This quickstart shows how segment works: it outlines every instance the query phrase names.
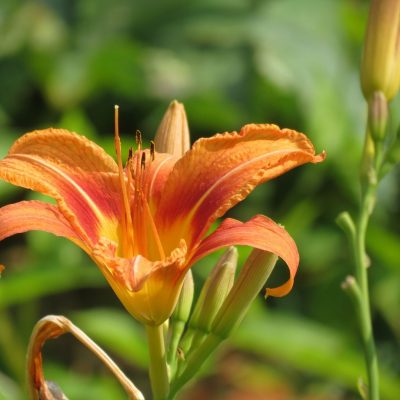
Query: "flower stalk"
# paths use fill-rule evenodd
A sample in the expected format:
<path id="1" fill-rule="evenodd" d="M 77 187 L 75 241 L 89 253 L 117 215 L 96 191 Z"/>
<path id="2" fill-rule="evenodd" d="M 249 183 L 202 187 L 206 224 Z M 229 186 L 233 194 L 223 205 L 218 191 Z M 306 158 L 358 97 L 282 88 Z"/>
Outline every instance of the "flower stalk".
<path id="1" fill-rule="evenodd" d="M 363 344 L 368 380 L 367 390 L 368 394 L 368 400 L 379 400 L 379 372 L 377 355 L 373 332 L 370 305 L 368 274 L 369 261 L 366 252 L 365 240 L 369 218 L 374 208 L 377 185 L 368 184 L 362 195 L 358 219 L 353 230 L 349 229 L 345 230 L 350 239 L 350 241 L 353 252 L 355 268 L 355 277 L 347 277 L 342 287 L 349 295 L 354 305 Z"/>
<path id="2" fill-rule="evenodd" d="M 166 400 L 169 392 L 169 375 L 166 354 L 163 325 L 154 326 L 150 325 L 146 325 L 146 329 L 150 359 L 149 371 L 152 391 L 153 395 L 153 400 Z"/>
<path id="3" fill-rule="evenodd" d="M 368 108 L 368 115 L 365 139 L 360 171 L 361 198 L 357 215 L 354 223 L 348 213 L 342 213 L 337 220 L 347 235 L 352 249 L 354 260 L 354 276 L 348 277 L 342 286 L 349 295 L 354 305 L 363 344 L 368 381 L 366 399 L 371 400 L 379 400 L 379 377 L 378 362 L 372 324 L 368 276 L 368 268 L 370 264 L 366 251 L 366 237 L 369 220 L 376 203 L 376 195 L 384 164 L 384 154 L 387 143 L 387 124 L 389 116 L 389 103 L 398 92 L 400 83 L 400 0 L 372 0 L 369 15 L 361 67 L 361 86 Z M 360 394 L 364 397 L 364 388 Z"/>

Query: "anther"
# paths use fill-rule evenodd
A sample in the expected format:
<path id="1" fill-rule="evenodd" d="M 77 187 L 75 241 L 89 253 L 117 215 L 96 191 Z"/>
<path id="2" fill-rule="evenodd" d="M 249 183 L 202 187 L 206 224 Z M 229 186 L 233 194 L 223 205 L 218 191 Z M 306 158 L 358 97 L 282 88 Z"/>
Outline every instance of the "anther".
<path id="1" fill-rule="evenodd" d="M 140 131 L 141 130 L 136 130 L 136 143 L 137 145 L 141 145 L 142 143 L 142 135 Z"/>
<path id="2" fill-rule="evenodd" d="M 143 169 L 145 168 L 146 158 L 145 154 L 147 154 L 143 152 L 141 158 L 141 168 Z"/>
<path id="3" fill-rule="evenodd" d="M 128 155 L 128 159 L 127 162 L 128 162 L 132 159 L 133 155 L 133 150 L 131 146 L 129 149 Z"/>
<path id="4" fill-rule="evenodd" d="M 150 142 L 150 149 L 151 161 L 154 161 L 155 155 L 155 143 L 152 139 Z"/>

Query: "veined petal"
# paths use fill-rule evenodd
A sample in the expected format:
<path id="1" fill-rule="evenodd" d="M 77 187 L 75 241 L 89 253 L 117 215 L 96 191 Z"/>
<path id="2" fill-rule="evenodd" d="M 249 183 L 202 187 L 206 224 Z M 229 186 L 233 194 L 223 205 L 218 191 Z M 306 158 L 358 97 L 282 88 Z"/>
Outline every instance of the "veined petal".
<path id="1" fill-rule="evenodd" d="M 289 269 L 289 280 L 279 287 L 267 289 L 267 294 L 278 297 L 284 296 L 291 290 L 297 270 L 299 262 L 299 254 L 295 243 L 291 237 L 284 228 L 280 226 L 270 219 L 262 215 L 258 215 L 247 222 L 243 223 L 233 219 L 228 219 L 224 220 L 218 229 L 202 241 L 190 260 L 190 264 L 220 248 L 232 245 L 245 245 L 276 254 L 285 261 Z"/>
<path id="2" fill-rule="evenodd" d="M 87 236 L 87 241 L 94 243 L 98 240 L 99 233 L 105 231 L 113 231 L 109 234 L 114 238 L 118 217 L 120 213 L 117 167 L 113 159 L 105 153 L 103 149 L 84 137 L 62 129 L 49 129 L 28 133 L 15 142 L 8 154 L 0 163 L 0 178 L 13 184 L 34 190 L 50 196 L 57 200 L 60 210 L 80 236 Z"/>
<path id="3" fill-rule="evenodd" d="M 117 244 L 105 238 L 101 238 L 93 250 L 92 257 L 99 267 L 124 306 L 134 317 L 143 323 L 157 325 L 165 321 L 171 314 L 175 306 L 185 274 L 185 270 L 187 255 L 187 250 L 185 242 L 181 241 L 180 246 L 172 251 L 170 255 L 164 260 L 153 262 L 140 255 L 131 259 L 121 258 L 116 255 Z"/>
<path id="4" fill-rule="evenodd" d="M 259 184 L 280 175 L 293 168 L 308 162 L 316 163 L 324 160 L 324 154 L 316 155 L 312 144 L 305 135 L 289 129 L 279 129 L 276 125 L 252 124 L 243 127 L 240 132 L 219 134 L 207 139 L 200 139 L 193 146 L 176 164 L 167 181 L 157 212 L 157 226 L 160 226 L 163 242 L 168 243 L 167 249 L 177 246 L 172 237 L 185 238 L 189 246 L 197 241 L 206 231 L 212 222 L 223 214 L 230 208 L 242 200 Z"/>
<path id="5" fill-rule="evenodd" d="M 69 239 L 87 251 L 86 247 L 81 238 L 77 236 L 76 232 L 56 206 L 39 201 L 21 201 L 21 202 L 5 206 L 0 209 L 0 241 L 8 237 L 16 234 L 34 230 L 39 230 L 48 232 L 58 236 L 65 237 Z"/>

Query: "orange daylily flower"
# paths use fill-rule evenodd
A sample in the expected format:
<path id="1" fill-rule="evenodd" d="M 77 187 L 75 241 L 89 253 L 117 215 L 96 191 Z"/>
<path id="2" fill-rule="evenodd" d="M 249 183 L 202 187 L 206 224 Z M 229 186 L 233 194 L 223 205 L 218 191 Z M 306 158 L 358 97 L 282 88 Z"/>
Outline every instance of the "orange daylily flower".
<path id="1" fill-rule="evenodd" d="M 122 164 L 120 142 L 117 128 L 115 140 L 117 153 L 117 163 L 100 147 L 83 136 L 61 129 L 49 129 L 27 133 L 14 143 L 6 157 L 0 161 L 0 178 L 13 184 L 45 194 L 55 199 L 56 205 L 40 201 L 23 201 L 0 208 L 0 240 L 15 234 L 31 230 L 43 230 L 69 239 L 85 250 L 98 266 L 126 309 L 142 323 L 159 325 L 170 316 L 175 306 L 186 271 L 198 260 L 221 247 L 233 245 L 246 245 L 276 254 L 287 263 L 290 273 L 289 281 L 277 288 L 268 289 L 268 294 L 281 297 L 291 290 L 299 259 L 295 243 L 286 231 L 267 217 L 259 215 L 244 223 L 228 218 L 213 233 L 205 236 L 212 223 L 229 209 L 242 200 L 258 185 L 304 163 L 316 163 L 324 160 L 324 154 L 316 155 L 311 142 L 302 133 L 265 124 L 251 124 L 243 127 L 239 132 L 226 133 L 200 139 L 180 158 L 175 156 L 141 148 L 141 139 L 137 138 L 138 149 L 129 157 L 124 168 Z"/>

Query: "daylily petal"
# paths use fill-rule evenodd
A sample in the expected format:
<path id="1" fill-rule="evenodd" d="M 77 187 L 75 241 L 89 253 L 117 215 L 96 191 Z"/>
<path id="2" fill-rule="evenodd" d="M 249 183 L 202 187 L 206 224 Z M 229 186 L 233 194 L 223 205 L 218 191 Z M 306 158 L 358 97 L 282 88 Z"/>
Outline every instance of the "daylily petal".
<path id="1" fill-rule="evenodd" d="M 129 259 L 116 256 L 117 244 L 102 237 L 95 247 L 92 256 L 94 260 L 98 265 L 109 283 L 125 307 L 135 318 L 144 323 L 158 325 L 169 317 L 175 306 L 185 274 L 185 263 L 187 255 L 187 248 L 185 242 L 181 241 L 180 246 L 172 251 L 168 257 L 161 261 L 153 262 L 140 255 Z"/>
<path id="2" fill-rule="evenodd" d="M 174 248 L 176 244 L 176 238 L 185 238 L 189 245 L 196 242 L 206 231 L 212 222 L 244 198 L 259 184 L 280 175 L 293 168 L 308 162 L 316 163 L 324 160 L 324 154 L 316 155 L 312 144 L 305 135 L 289 129 L 279 129 L 276 125 L 259 124 L 251 124 L 243 127 L 240 132 L 219 134 L 207 139 L 200 139 L 193 146 L 176 164 L 167 181 L 157 212 L 157 223 L 161 230 L 163 242 L 168 243 L 167 249 Z"/>
<path id="3" fill-rule="evenodd" d="M 5 206 L 0 209 L 0 241 L 12 235 L 33 230 L 39 230 L 48 232 L 58 236 L 65 237 L 76 243 L 87 251 L 86 247 L 79 236 L 78 237 L 75 231 L 56 206 L 39 201 L 21 201 L 21 202 Z"/>
<path id="4" fill-rule="evenodd" d="M 36 131 L 26 134 L 16 141 L 5 158 L 0 161 L 0 178 L 13 184 L 34 190 L 50 196 L 56 199 L 60 209 L 73 227 L 82 235 L 86 235 L 91 242 L 97 242 L 100 232 L 106 231 L 114 238 L 120 206 L 119 202 L 117 166 L 113 159 L 105 153 L 103 149 L 84 137 L 62 129 L 49 129 L 41 131 Z"/>
<path id="5" fill-rule="evenodd" d="M 276 254 L 285 261 L 289 269 L 289 280 L 285 283 L 277 288 L 267 289 L 267 294 L 278 297 L 284 296 L 291 290 L 297 270 L 299 262 L 299 254 L 295 243 L 291 237 L 284 228 L 280 226 L 270 219 L 262 215 L 258 215 L 247 222 L 243 223 L 233 219 L 227 219 L 223 221 L 217 230 L 203 240 L 192 257 L 190 264 L 222 247 L 233 245 L 244 245 L 249 246 Z"/>

